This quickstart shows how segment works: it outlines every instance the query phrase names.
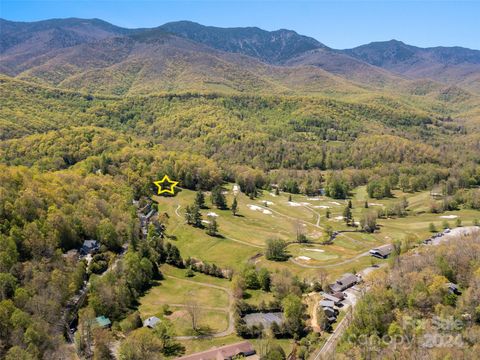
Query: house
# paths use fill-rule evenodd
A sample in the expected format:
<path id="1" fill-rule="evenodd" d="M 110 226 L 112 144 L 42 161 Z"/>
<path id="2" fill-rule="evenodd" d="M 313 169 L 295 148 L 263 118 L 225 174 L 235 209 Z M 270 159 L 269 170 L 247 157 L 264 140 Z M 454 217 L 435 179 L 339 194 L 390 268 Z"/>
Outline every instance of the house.
<path id="1" fill-rule="evenodd" d="M 251 343 L 247 341 L 232 344 L 219 347 L 215 347 L 209 350 L 177 358 L 177 360 L 231 360 L 239 356 L 242 356 L 250 360 L 258 360 L 259 358 L 256 353 Z"/>
<path id="2" fill-rule="evenodd" d="M 111 322 L 110 319 L 102 315 L 103 316 L 96 317 L 95 321 L 97 326 L 103 328 L 108 328 L 111 326 Z"/>
<path id="3" fill-rule="evenodd" d="M 459 295 L 462 293 L 459 290 L 457 285 L 453 283 L 449 282 L 451 283 L 446 283 L 445 285 L 447 288 L 449 293 L 452 294 Z"/>
<path id="4" fill-rule="evenodd" d="M 393 252 L 394 248 L 393 244 L 388 244 L 370 250 L 369 252 L 372 256 L 377 257 L 383 259 L 385 259 Z"/>
<path id="5" fill-rule="evenodd" d="M 319 303 L 319 305 L 323 308 L 332 308 L 332 310 L 335 304 L 334 301 L 326 300 L 321 300 Z"/>
<path id="6" fill-rule="evenodd" d="M 334 303 L 334 305 L 339 305 L 343 299 L 343 298 L 341 299 L 333 295 L 329 294 L 324 294 L 323 296 L 323 300 L 330 301 Z"/>
<path id="7" fill-rule="evenodd" d="M 95 240 L 85 240 L 81 248 L 80 249 L 80 254 L 83 255 L 92 254 L 98 251 L 100 248 L 99 242 Z"/>
<path id="8" fill-rule="evenodd" d="M 358 281 L 358 280 L 357 276 L 353 274 L 347 273 L 333 284 L 330 285 L 331 291 L 334 292 L 341 292 L 355 285 Z"/>
<path id="9" fill-rule="evenodd" d="M 334 291 L 333 296 L 340 300 L 344 300 L 345 298 L 345 294 L 341 292 L 335 292 Z"/>
<path id="10" fill-rule="evenodd" d="M 154 316 L 152 316 L 148 318 L 143 322 L 143 327 L 153 328 L 161 321 L 158 317 Z"/>
<path id="11" fill-rule="evenodd" d="M 335 309 L 329 308 L 328 307 L 323 309 L 326 317 L 329 322 L 331 323 L 336 321 L 338 312 Z"/>

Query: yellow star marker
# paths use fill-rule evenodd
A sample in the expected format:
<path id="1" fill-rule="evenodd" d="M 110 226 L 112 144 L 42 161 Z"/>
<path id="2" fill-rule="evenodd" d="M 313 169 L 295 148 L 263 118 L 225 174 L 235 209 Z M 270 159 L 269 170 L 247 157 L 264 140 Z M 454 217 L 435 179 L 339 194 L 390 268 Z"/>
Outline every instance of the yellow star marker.
<path id="1" fill-rule="evenodd" d="M 175 186 L 180 182 L 175 181 L 171 181 L 168 176 L 169 175 L 165 175 L 161 181 L 155 181 L 154 183 L 158 188 L 158 195 L 165 193 L 168 193 L 174 195 L 174 190 Z M 164 186 L 165 182 L 169 186 Z"/>

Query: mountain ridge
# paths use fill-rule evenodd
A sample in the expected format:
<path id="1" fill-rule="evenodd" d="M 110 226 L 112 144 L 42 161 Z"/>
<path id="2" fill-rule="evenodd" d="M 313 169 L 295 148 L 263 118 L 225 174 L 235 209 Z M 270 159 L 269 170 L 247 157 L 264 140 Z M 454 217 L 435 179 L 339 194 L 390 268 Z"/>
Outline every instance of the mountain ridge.
<path id="1" fill-rule="evenodd" d="M 232 88 L 239 91 L 258 91 L 259 87 L 238 85 L 244 80 L 263 83 L 260 87 L 266 91 L 299 91 L 302 80 L 306 89 L 326 89 L 330 82 L 346 84 L 351 87 L 383 89 L 392 88 L 412 80 L 430 79 L 451 86 L 456 86 L 480 95 L 480 51 L 459 47 L 444 47 L 420 48 L 395 40 L 375 42 L 344 50 L 333 49 L 313 38 L 285 29 L 268 31 L 255 27 L 222 28 L 202 25 L 191 21 L 170 22 L 154 28 L 140 29 L 130 29 L 119 27 L 99 19 L 68 18 L 44 20 L 37 22 L 16 22 L 0 19 L 1 36 L 0 45 L 0 72 L 6 75 L 57 86 L 77 86 L 86 78 L 96 75 L 103 81 L 128 77 L 131 83 L 136 75 L 150 83 L 148 91 L 154 90 L 156 85 L 149 80 L 156 77 L 162 85 L 158 90 L 174 90 L 185 89 L 190 81 L 193 85 L 191 90 L 222 89 Z M 101 89 L 119 94 L 126 90 Z M 183 51 L 183 57 L 176 64 L 176 57 Z M 177 77 L 182 74 L 186 75 L 182 80 Z M 192 77 L 191 81 L 186 77 L 187 73 Z M 333 92 L 339 87 L 332 86 Z M 169 79 L 163 77 L 168 72 Z"/>

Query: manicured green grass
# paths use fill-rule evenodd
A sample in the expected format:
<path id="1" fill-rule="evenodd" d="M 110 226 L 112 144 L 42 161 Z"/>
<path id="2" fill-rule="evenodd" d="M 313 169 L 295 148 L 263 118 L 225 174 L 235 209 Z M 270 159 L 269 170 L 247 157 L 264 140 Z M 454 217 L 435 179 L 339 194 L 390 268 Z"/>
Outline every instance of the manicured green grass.
<path id="1" fill-rule="evenodd" d="M 140 303 L 139 310 L 143 318 L 144 317 L 160 314 L 164 304 L 185 304 L 188 299 L 195 298 L 199 306 L 203 306 L 224 308 L 228 308 L 228 294 L 224 291 L 215 288 L 211 288 L 190 282 L 177 279 L 166 278 L 157 285 L 153 287 L 143 296 L 139 300 Z"/>
<path id="2" fill-rule="evenodd" d="M 228 313 L 226 312 L 204 309 L 200 309 L 198 323 L 202 333 L 217 333 L 226 330 L 228 326 Z M 166 317 L 172 321 L 177 336 L 193 335 L 197 335 L 192 328 L 191 318 L 185 308 L 172 306 L 172 314 Z"/>

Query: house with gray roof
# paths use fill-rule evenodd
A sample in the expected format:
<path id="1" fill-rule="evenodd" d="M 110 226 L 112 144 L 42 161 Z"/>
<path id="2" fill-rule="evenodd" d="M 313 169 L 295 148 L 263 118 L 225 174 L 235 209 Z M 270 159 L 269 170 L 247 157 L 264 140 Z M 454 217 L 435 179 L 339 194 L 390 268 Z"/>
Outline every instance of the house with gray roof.
<path id="1" fill-rule="evenodd" d="M 330 284 L 331 291 L 335 293 L 336 292 L 341 292 L 353 286 L 358 283 L 358 279 L 356 275 L 348 273 L 344 275 L 333 284 Z"/>
<path id="2" fill-rule="evenodd" d="M 143 327 L 153 328 L 161 321 L 158 317 L 154 316 L 152 316 L 148 318 L 143 322 Z"/>
<path id="3" fill-rule="evenodd" d="M 393 252 L 394 248 L 393 244 L 387 244 L 370 250 L 369 253 L 373 256 L 378 258 L 385 259 Z"/>

